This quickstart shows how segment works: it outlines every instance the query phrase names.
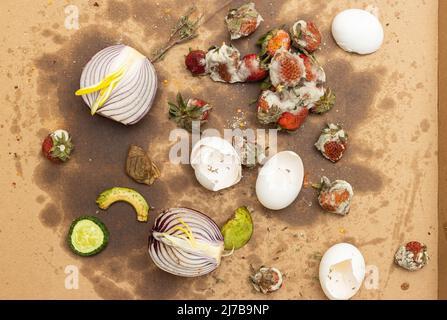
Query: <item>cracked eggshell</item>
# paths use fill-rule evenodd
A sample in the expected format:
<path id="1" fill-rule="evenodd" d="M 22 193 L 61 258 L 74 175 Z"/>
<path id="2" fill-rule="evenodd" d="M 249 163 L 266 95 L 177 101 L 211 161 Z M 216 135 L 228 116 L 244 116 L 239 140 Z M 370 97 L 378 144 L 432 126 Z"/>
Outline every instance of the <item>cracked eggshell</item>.
<path id="1" fill-rule="evenodd" d="M 258 176 L 256 183 L 256 191 L 257 197 L 261 204 L 265 207 L 272 210 L 280 210 L 290 206 L 297 197 L 301 190 L 304 176 L 304 169 L 302 160 L 297 154 L 291 151 L 285 151 L 277 154 L 270 158 L 260 170 Z"/>
<path id="2" fill-rule="evenodd" d="M 365 276 L 365 261 L 360 251 L 353 245 L 346 243 L 341 243 L 335 245 L 328 249 L 322 258 L 319 269 L 319 277 L 321 286 L 326 296 L 331 300 L 347 300 L 351 298 L 359 291 Z"/>
<path id="3" fill-rule="evenodd" d="M 236 184 L 241 180 L 242 174 L 242 169 L 241 160 L 237 152 L 234 148 L 231 143 L 219 137 L 205 137 L 195 144 L 191 153 L 191 165 L 194 169 L 196 178 L 201 185 L 207 189 L 213 191 L 218 191 L 232 186 Z"/>
<path id="4" fill-rule="evenodd" d="M 376 16 L 366 10 L 356 9 L 348 9 L 338 14 L 334 19 L 332 23 L 332 34 L 337 44 L 345 51 L 357 53 L 363 55 L 370 54 L 378 50 L 382 45 L 384 38 L 384 31 L 380 22 Z"/>

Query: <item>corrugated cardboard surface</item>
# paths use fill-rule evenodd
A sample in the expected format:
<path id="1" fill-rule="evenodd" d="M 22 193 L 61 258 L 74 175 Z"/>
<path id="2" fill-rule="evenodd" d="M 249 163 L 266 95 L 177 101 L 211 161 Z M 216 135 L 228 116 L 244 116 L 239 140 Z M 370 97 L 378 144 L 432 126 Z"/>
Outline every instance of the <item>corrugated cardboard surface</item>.
<path id="1" fill-rule="evenodd" d="M 271 27 L 292 23 L 300 17 L 314 19 L 324 32 L 324 47 L 318 55 L 327 72 L 329 84 L 337 95 L 337 107 L 324 117 L 311 117 L 296 135 L 279 135 L 279 149 L 299 152 L 312 182 L 323 174 L 352 181 L 356 194 L 351 213 L 342 218 L 324 214 L 319 210 L 312 190 L 304 190 L 291 208 L 278 213 L 263 209 L 257 202 L 253 189 L 257 170 L 244 171 L 244 179 L 235 187 L 216 194 L 206 191 L 196 182 L 190 167 L 170 164 L 168 155 L 172 142 L 168 142 L 169 132 L 176 126 L 167 119 L 167 103 L 178 91 L 208 100 L 214 107 L 208 127 L 223 129 L 241 108 L 245 112 L 248 126 L 256 128 L 255 109 L 248 103 L 259 94 L 256 85 L 221 85 L 204 78 L 192 78 L 182 65 L 188 47 L 205 48 L 229 40 L 222 20 L 228 8 L 244 2 L 197 1 L 198 8 L 207 14 L 199 37 L 190 43 L 175 48 L 156 66 L 160 87 L 156 102 L 147 117 L 137 126 L 127 128 L 100 117 L 90 117 L 81 99 L 74 97 L 82 68 L 91 56 L 104 47 L 119 42 L 131 45 L 147 55 L 161 45 L 175 19 L 187 9 L 185 1 L 103 1 L 4 1 L 0 5 L 3 15 L 1 20 L 0 91 L 3 100 L 0 123 L 1 163 L 0 290 L 0 298 L 70 298 L 144 298 L 151 299 L 214 298 L 219 299 L 264 298 L 252 290 L 247 280 L 250 264 L 276 266 L 286 274 L 284 287 L 268 299 L 324 299 L 317 277 L 319 257 L 331 245 L 344 241 L 358 245 L 368 264 L 379 271 L 377 288 L 363 288 L 355 299 L 428 299 L 438 297 L 438 243 L 445 241 L 442 224 L 438 241 L 437 77 L 437 1 L 348 1 L 254 1 L 266 20 L 252 38 L 234 43 L 243 54 L 255 51 L 255 39 Z M 255 232 L 248 245 L 229 258 L 212 275 L 196 279 L 181 279 L 159 271 L 147 255 L 146 243 L 151 224 L 160 209 L 176 206 L 190 206 L 207 213 L 221 225 L 241 204 L 254 207 Z M 329 32 L 331 20 L 337 12 L 350 7 L 366 8 L 369 4 L 378 7 L 386 34 L 384 46 L 374 55 L 361 57 L 345 53 L 334 44 Z M 87 214 L 100 216 L 112 231 L 108 249 L 96 257 L 80 258 L 70 253 L 65 243 L 66 232 L 73 218 Z M 116 204 L 106 213 L 97 211 L 94 199 L 104 189 L 116 185 L 129 186 L 140 190 L 154 207 L 148 224 L 138 224 L 129 206 Z M 126 176 L 123 169 L 127 148 L 132 142 L 148 148 L 162 170 L 162 178 L 151 187 L 137 185 Z M 343 122 L 350 135 L 350 148 L 344 159 L 335 166 L 322 159 L 312 146 L 326 121 Z M 66 128 L 73 134 L 76 150 L 70 162 L 63 166 L 55 166 L 40 156 L 40 143 L 48 132 L 60 127 Z M 398 246 L 410 240 L 423 241 L 428 245 L 432 259 L 427 267 L 417 273 L 408 273 L 393 265 L 393 254 Z M 66 6 L 77 5 L 80 15 L 80 30 L 67 30 L 64 26 Z M 71 265 L 80 270 L 79 289 L 65 289 L 65 268 Z M 446 269 L 440 264 L 441 282 Z M 407 291 L 401 284 L 409 284 Z"/>

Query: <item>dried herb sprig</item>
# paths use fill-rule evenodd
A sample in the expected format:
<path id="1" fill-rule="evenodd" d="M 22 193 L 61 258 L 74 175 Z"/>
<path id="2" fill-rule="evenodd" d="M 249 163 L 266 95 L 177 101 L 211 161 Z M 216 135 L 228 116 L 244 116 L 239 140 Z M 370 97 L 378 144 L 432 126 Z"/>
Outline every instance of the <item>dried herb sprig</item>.
<path id="1" fill-rule="evenodd" d="M 196 12 L 197 8 L 193 6 L 188 9 L 184 15 L 179 18 L 172 30 L 168 40 L 165 45 L 161 48 L 155 51 L 151 60 L 154 63 L 161 59 L 166 53 L 169 50 L 174 46 L 190 40 L 198 36 L 198 32 L 197 31 L 201 20 L 203 16 L 203 14 L 193 21 L 190 17 Z"/>

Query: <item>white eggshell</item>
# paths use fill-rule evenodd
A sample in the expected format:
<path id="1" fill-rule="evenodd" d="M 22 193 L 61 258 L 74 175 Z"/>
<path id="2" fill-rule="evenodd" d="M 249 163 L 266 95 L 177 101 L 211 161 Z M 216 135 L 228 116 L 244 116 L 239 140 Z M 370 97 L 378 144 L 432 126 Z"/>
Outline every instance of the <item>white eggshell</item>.
<path id="1" fill-rule="evenodd" d="M 256 183 L 256 191 L 257 197 L 261 204 L 265 207 L 272 210 L 280 210 L 286 208 L 296 199 L 302 187 L 304 175 L 304 169 L 302 160 L 297 154 L 291 151 L 284 151 L 275 155 L 268 160 L 259 172 Z"/>
<path id="2" fill-rule="evenodd" d="M 343 50 L 360 54 L 370 54 L 378 50 L 382 45 L 384 38 L 384 30 L 378 18 L 369 12 L 361 9 L 348 9 L 338 14 L 334 19 L 332 23 L 332 34 L 336 42 Z"/>
<path id="3" fill-rule="evenodd" d="M 191 153 L 191 165 L 195 171 L 195 175 L 199 183 L 207 189 L 213 191 L 218 191 L 232 186 L 236 184 L 241 180 L 242 174 L 242 169 L 240 157 L 232 145 L 227 141 L 219 137 L 205 137 L 196 143 Z"/>
<path id="4" fill-rule="evenodd" d="M 319 277 L 321 286 L 326 296 L 332 300 L 347 300 L 351 298 L 357 293 L 361 286 L 365 276 L 365 261 L 360 251 L 353 245 L 346 243 L 341 243 L 333 246 L 326 251 L 320 263 L 319 272 Z"/>

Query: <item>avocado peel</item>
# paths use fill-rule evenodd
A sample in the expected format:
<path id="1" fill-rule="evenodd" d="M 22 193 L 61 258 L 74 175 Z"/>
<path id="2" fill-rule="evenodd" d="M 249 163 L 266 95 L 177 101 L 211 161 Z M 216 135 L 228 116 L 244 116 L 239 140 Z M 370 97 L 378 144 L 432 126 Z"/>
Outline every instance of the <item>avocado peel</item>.
<path id="1" fill-rule="evenodd" d="M 135 190 L 129 188 L 119 187 L 114 187 L 104 191 L 97 197 L 96 202 L 101 210 L 106 210 L 113 204 L 117 202 L 125 202 L 131 205 L 135 209 L 137 216 L 137 220 L 141 222 L 147 222 L 148 220 L 149 205 L 145 199 L 140 193 Z"/>
<path id="2" fill-rule="evenodd" d="M 236 250 L 241 248 L 248 243 L 253 233 L 253 223 L 250 211 L 247 207 L 243 206 L 235 210 L 234 216 L 223 225 L 221 229 L 224 239 L 225 250 Z"/>

